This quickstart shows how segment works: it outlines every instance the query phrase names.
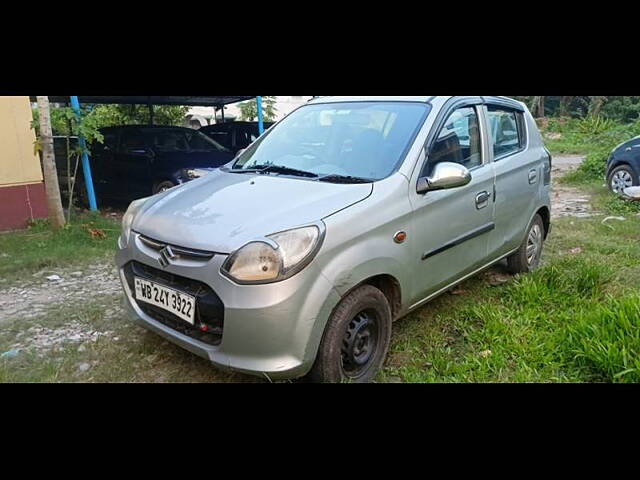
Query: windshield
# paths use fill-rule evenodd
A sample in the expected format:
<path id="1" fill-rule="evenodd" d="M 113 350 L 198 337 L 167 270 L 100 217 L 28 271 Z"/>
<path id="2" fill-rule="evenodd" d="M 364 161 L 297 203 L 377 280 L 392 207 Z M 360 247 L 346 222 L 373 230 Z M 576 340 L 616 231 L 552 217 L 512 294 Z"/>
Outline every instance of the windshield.
<path id="1" fill-rule="evenodd" d="M 229 152 L 229 150 L 224 146 L 201 132 L 196 131 L 186 133 L 189 143 L 192 150 L 215 151 Z"/>
<path id="2" fill-rule="evenodd" d="M 307 105 L 293 112 L 241 155 L 234 165 L 233 170 L 260 170 L 270 167 L 272 171 L 296 175 L 296 170 L 309 173 L 320 177 L 331 176 L 349 177 L 376 181 L 387 177 L 395 170 L 428 113 L 428 105 L 419 103 L 381 102 L 344 103 Z"/>
<path id="3" fill-rule="evenodd" d="M 157 150 L 161 152 L 186 152 L 193 151 L 216 152 L 228 152 L 229 150 L 210 138 L 198 131 L 187 129 L 169 129 L 156 128 L 152 129 L 145 129 L 141 131 L 149 140 L 152 146 Z M 137 131 L 133 130 L 123 135 L 125 145 L 129 138 L 136 138 L 140 135 Z"/>

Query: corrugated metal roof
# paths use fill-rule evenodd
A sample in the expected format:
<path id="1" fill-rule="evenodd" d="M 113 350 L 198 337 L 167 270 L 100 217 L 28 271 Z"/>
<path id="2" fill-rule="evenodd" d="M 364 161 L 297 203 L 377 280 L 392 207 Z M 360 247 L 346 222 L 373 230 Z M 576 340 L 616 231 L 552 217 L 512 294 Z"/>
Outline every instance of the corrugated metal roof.
<path id="1" fill-rule="evenodd" d="M 255 96 L 79 96 L 80 103 L 85 104 L 135 104 L 172 105 L 205 106 L 219 106 L 231 104 L 255 98 Z M 51 103 L 67 103 L 70 101 L 68 96 L 48 96 Z M 31 101 L 35 102 L 37 97 L 31 96 Z"/>

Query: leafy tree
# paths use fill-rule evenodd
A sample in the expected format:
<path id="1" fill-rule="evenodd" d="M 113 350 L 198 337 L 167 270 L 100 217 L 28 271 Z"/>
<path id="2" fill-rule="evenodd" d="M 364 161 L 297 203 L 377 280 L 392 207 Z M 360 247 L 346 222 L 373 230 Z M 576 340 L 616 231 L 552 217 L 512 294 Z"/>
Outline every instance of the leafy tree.
<path id="1" fill-rule="evenodd" d="M 102 127 L 99 116 L 93 115 L 86 109 L 79 118 L 71 107 L 48 108 L 44 109 L 39 100 L 37 109 L 33 109 L 33 118 L 32 127 L 36 132 L 37 138 L 35 147 L 36 151 L 42 151 L 43 163 L 51 172 L 51 166 L 46 166 L 52 157 L 57 189 L 52 195 L 57 196 L 58 200 L 50 200 L 56 203 L 61 201 L 57 177 L 57 170 L 53 151 L 48 151 L 49 146 L 45 143 L 50 141 L 46 133 L 42 136 L 41 132 L 46 132 L 47 128 L 51 128 L 51 135 L 66 137 L 66 157 L 68 204 L 67 222 L 70 220 L 72 210 L 74 194 L 80 162 L 83 153 L 88 152 L 92 144 L 96 142 L 102 143 L 104 139 L 98 128 Z M 77 137 L 82 136 L 85 140 L 87 150 L 83 150 L 78 141 L 71 143 L 71 137 Z M 50 125 L 42 124 L 41 118 L 44 113 Z M 51 221 L 54 226 L 59 224 L 58 220 Z M 51 139 L 51 148 L 53 148 L 53 140 Z M 54 180 L 49 179 L 49 185 Z"/>
<path id="2" fill-rule="evenodd" d="M 256 121 L 258 116 L 257 109 L 257 101 L 254 99 L 249 101 L 239 104 L 240 112 L 240 121 Z M 263 112 L 263 117 L 265 122 L 272 122 L 276 120 L 276 115 L 277 109 L 275 105 L 276 103 L 276 96 L 262 96 Z"/>
<path id="3" fill-rule="evenodd" d="M 148 105 L 97 105 L 93 107 L 89 106 L 89 116 L 97 117 L 96 123 L 101 127 L 119 125 L 142 125 L 149 124 L 150 118 L 150 113 Z M 179 126 L 183 124 L 185 117 L 189 110 L 187 106 L 162 105 L 160 106 L 154 106 L 154 124 L 161 125 L 166 125 Z"/>

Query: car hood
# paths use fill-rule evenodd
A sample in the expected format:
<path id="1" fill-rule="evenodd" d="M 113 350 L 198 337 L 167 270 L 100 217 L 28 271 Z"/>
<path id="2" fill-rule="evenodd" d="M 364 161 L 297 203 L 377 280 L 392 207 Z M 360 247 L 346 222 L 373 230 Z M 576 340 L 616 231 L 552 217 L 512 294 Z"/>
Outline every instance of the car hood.
<path id="1" fill-rule="evenodd" d="M 316 222 L 365 199 L 372 194 L 373 184 L 335 184 L 288 177 L 248 174 L 238 174 L 216 171 L 204 177 L 150 198 L 142 207 L 133 222 L 133 230 L 154 239 L 179 246 L 221 253 L 231 253 L 251 240 L 292 228 Z"/>

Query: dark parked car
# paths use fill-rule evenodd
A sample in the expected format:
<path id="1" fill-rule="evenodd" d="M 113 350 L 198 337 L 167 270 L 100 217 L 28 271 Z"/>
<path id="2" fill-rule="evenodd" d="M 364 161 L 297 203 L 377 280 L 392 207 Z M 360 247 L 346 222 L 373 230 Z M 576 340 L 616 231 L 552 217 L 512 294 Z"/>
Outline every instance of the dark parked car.
<path id="1" fill-rule="evenodd" d="M 103 128 L 101 132 L 104 136 L 104 144 L 95 143 L 91 148 L 91 165 L 96 194 L 99 200 L 107 199 L 129 201 L 155 194 L 204 175 L 230 162 L 234 155 L 225 147 L 198 131 L 188 128 L 165 126 L 120 126 Z M 66 189 L 67 181 L 66 138 L 57 137 L 55 143 L 57 163 L 62 190 Z M 83 181 L 84 177 L 80 166 L 78 174 L 78 187 L 76 191 L 82 197 L 85 192 Z"/>
<path id="2" fill-rule="evenodd" d="M 257 122 L 229 122 L 202 127 L 199 131 L 205 134 L 231 151 L 235 154 L 240 150 L 246 148 L 259 137 L 259 128 Z M 265 121 L 264 126 L 265 130 L 271 127 L 274 123 Z"/>
<path id="3" fill-rule="evenodd" d="M 628 187 L 640 185 L 640 135 L 620 145 L 613 150 L 609 158 L 607 165 L 607 184 L 610 190 L 617 194 L 622 194 L 624 189 Z"/>

